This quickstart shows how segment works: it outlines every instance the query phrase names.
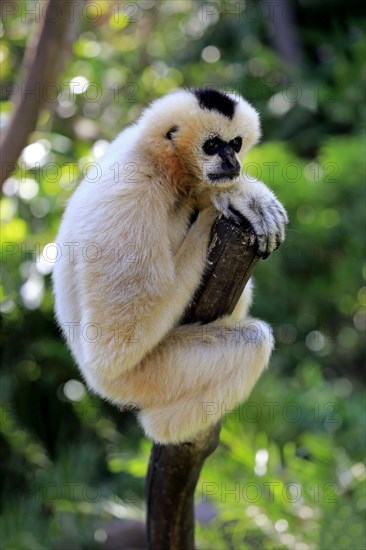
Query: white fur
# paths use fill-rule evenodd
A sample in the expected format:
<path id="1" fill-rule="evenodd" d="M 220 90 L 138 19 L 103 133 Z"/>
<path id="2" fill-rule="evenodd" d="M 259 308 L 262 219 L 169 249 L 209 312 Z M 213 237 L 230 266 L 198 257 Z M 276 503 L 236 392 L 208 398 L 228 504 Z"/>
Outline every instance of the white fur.
<path id="1" fill-rule="evenodd" d="M 270 328 L 261 321 L 247 318 L 251 297 L 251 283 L 246 289 L 233 314 L 206 325 L 177 326 L 200 280 L 204 269 L 211 226 L 219 209 L 230 216 L 229 205 L 249 219 L 258 235 L 260 253 L 270 253 L 284 237 L 286 213 L 271 191 L 261 182 L 248 182 L 240 178 L 215 185 L 209 184 L 203 174 L 205 163 L 212 161 L 202 153 L 202 144 L 213 132 L 228 141 L 241 134 L 244 152 L 259 138 L 259 118 L 254 109 L 243 99 L 239 101 L 232 121 L 217 112 L 200 108 L 195 97 L 189 91 L 180 90 L 152 103 L 135 125 L 123 131 L 109 147 L 104 157 L 98 161 L 101 177 L 96 181 L 83 180 L 68 203 L 57 238 L 63 256 L 55 265 L 53 276 L 56 316 L 83 376 L 92 390 L 117 404 L 135 403 L 141 410 L 138 416 L 148 436 L 159 442 L 176 442 L 188 440 L 220 418 L 224 406 L 229 411 L 234 404 L 246 398 L 269 360 L 273 344 Z M 195 207 L 200 210 L 197 221 L 189 227 L 189 217 Z M 171 141 L 164 136 L 173 125 L 179 127 Z M 207 403 L 211 403 L 213 412 L 207 416 Z"/>

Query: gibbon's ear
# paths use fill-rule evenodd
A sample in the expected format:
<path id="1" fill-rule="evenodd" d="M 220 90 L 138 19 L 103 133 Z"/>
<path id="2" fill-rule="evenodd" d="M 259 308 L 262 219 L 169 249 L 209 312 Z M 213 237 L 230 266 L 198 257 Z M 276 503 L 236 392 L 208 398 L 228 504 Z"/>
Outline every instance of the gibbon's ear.
<path id="1" fill-rule="evenodd" d="M 178 129 L 178 127 L 176 126 L 174 126 L 167 132 L 165 137 L 170 140 L 172 140 L 172 137 L 173 133 L 177 131 Z"/>

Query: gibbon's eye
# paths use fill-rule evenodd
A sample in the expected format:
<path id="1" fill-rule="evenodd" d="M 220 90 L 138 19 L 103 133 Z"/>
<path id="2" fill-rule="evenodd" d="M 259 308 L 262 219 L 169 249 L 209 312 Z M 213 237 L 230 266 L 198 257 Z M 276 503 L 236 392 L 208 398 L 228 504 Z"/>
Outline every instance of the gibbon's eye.
<path id="1" fill-rule="evenodd" d="M 230 144 L 234 150 L 234 151 L 238 153 L 240 150 L 242 146 L 242 138 L 239 136 L 230 141 Z"/>
<path id="2" fill-rule="evenodd" d="M 210 155 L 214 155 L 218 153 L 220 146 L 221 142 L 219 138 L 215 137 L 206 141 L 203 146 L 203 149 L 206 154 Z"/>
<path id="3" fill-rule="evenodd" d="M 178 127 L 176 126 L 174 126 L 167 132 L 165 137 L 170 140 L 172 140 L 172 134 L 178 130 Z"/>

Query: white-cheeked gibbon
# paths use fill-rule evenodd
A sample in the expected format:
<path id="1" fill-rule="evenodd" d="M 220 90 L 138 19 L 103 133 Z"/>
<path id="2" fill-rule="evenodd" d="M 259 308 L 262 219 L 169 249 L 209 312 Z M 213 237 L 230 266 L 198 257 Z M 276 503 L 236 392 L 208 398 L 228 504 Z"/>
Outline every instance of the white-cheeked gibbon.
<path id="1" fill-rule="evenodd" d="M 259 115 L 249 103 L 237 95 L 207 88 L 175 91 L 153 102 L 133 125 L 122 131 L 98 162 L 98 177 L 84 179 L 70 198 L 56 240 L 63 253 L 54 266 L 53 283 L 57 319 L 89 389 L 118 405 L 134 403 L 139 410 L 138 418 L 147 435 L 157 442 L 172 443 L 188 441 L 246 398 L 268 363 L 273 346 L 271 328 L 262 321 L 247 316 L 253 287 L 249 281 L 233 313 L 206 325 L 179 325 L 185 310 L 199 284 L 205 268 L 207 248 L 213 223 L 219 212 L 227 216 L 242 216 L 249 221 L 257 237 L 258 254 L 266 258 L 284 239 L 287 220 L 286 212 L 271 190 L 259 181 L 242 175 L 239 159 L 260 137 Z"/>

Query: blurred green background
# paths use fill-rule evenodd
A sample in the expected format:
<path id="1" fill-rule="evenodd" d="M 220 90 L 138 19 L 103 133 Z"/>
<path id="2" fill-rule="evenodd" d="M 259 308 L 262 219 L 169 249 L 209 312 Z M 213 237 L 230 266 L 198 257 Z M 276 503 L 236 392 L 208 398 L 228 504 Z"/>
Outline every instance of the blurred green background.
<path id="1" fill-rule="evenodd" d="M 3 253 L 1 293 L 2 328 L 1 405 L 1 549 L 64 549 L 123 548 L 124 534 L 115 545 L 112 538 L 127 519 L 144 520 L 144 480 L 151 443 L 144 438 L 132 415 L 123 413 L 88 393 L 55 324 L 50 283 L 53 257 L 46 245 L 54 240 L 66 199 L 118 132 L 137 117 L 147 102 L 179 86 L 215 86 L 242 94 L 260 111 L 263 125 L 263 141 L 244 159 L 243 169 L 267 182 L 288 209 L 290 220 L 286 244 L 255 270 L 256 294 L 253 312 L 273 325 L 277 343 L 269 371 L 264 374 L 248 401 L 229 414 L 223 424 L 220 448 L 207 460 L 196 490 L 198 549 L 365 549 L 364 516 L 365 499 L 363 346 L 365 325 L 366 269 L 363 263 L 364 176 L 363 96 L 365 68 L 364 24 L 361 2 L 309 0 L 288 4 L 281 2 L 204 2 L 185 0 L 127 2 L 91 1 L 81 15 L 80 27 L 58 85 L 58 98 L 44 110 L 12 177 L 6 181 L 1 206 Z M 30 8 L 35 2 L 13 2 L 18 8 L 2 22 L 0 53 L 2 68 L 1 124 L 5 125 L 12 112 L 8 88 L 18 79 L 26 44 L 35 27 Z M 280 15 L 272 9 L 280 4 Z"/>

